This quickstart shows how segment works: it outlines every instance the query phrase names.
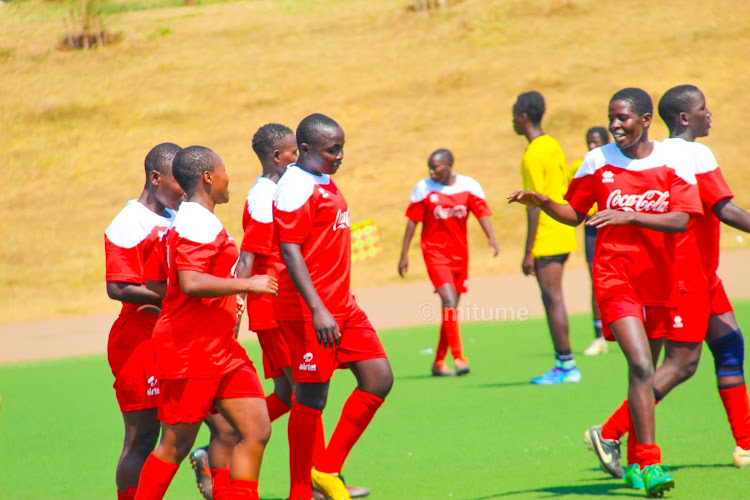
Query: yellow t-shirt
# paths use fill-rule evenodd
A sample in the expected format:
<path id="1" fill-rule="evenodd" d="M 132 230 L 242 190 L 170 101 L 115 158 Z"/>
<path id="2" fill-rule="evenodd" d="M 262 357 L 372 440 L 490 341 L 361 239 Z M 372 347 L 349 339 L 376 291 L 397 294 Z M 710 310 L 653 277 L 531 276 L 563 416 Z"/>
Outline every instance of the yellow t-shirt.
<path id="1" fill-rule="evenodd" d="M 525 151 L 521 163 L 521 173 L 524 190 L 533 190 L 542 194 L 559 203 L 567 203 L 564 198 L 570 179 L 570 175 L 565 156 L 558 142 L 550 136 L 545 134 L 536 138 L 530 142 Z M 548 256 L 569 253 L 577 248 L 576 236 L 574 227 L 557 222 L 542 211 L 540 211 L 538 227 L 532 253 L 536 257 Z"/>
<path id="2" fill-rule="evenodd" d="M 576 174 L 578 170 L 582 163 L 583 159 L 579 158 L 571 163 L 569 167 L 569 178 L 572 179 Z M 596 202 L 594 203 L 591 208 L 587 214 L 588 217 L 594 214 L 598 211 Z"/>

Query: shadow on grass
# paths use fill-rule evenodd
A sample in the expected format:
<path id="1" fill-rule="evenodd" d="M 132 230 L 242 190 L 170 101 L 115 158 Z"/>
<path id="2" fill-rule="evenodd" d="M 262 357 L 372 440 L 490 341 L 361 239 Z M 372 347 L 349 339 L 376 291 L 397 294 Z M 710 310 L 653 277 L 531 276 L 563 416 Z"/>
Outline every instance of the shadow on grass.
<path id="1" fill-rule="evenodd" d="M 524 386 L 530 386 L 534 385 L 527 380 L 523 381 L 509 382 L 503 382 L 484 384 L 479 384 L 471 387 L 480 389 L 495 388 L 505 387 Z"/>
<path id="2" fill-rule="evenodd" d="M 671 465 L 667 465 L 668 469 L 672 471 L 676 471 L 684 469 L 689 469 L 712 468 L 735 468 L 732 464 L 723 463 L 719 464 L 695 464 Z"/>
<path id="3" fill-rule="evenodd" d="M 608 480 L 607 482 L 601 481 L 595 484 L 556 486 L 550 486 L 538 488 L 497 493 L 479 497 L 474 497 L 465 500 L 488 500 L 536 493 L 540 494 L 539 498 L 554 497 L 570 495 L 605 495 L 632 496 L 643 497 L 643 491 L 630 489 L 620 482 L 616 483 Z"/>

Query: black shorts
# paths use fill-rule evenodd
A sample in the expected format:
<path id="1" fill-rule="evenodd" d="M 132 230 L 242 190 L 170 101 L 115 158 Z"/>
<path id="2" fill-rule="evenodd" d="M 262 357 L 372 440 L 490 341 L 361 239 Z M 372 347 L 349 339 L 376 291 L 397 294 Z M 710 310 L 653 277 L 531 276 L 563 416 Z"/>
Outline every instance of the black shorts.
<path id="1" fill-rule="evenodd" d="M 540 261 L 549 262 L 554 262 L 558 263 L 563 264 L 568 260 L 569 252 L 564 254 L 560 254 L 548 256 L 544 256 L 536 257 L 536 260 Z"/>
<path id="2" fill-rule="evenodd" d="M 598 229 L 594 226 L 584 225 L 584 243 L 586 260 L 588 263 L 592 263 L 594 259 L 594 254 L 596 237 Z"/>

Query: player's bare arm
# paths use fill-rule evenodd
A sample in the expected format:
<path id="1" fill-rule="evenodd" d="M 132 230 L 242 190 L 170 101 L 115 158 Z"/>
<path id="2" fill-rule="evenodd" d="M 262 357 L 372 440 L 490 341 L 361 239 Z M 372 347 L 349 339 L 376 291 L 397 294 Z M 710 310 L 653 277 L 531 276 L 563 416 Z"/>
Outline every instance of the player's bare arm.
<path id="1" fill-rule="evenodd" d="M 236 277 L 242 279 L 248 278 L 252 275 L 252 270 L 255 258 L 255 253 L 246 251 L 241 251 L 237 266 L 235 272 Z M 242 316 L 245 310 L 245 303 L 246 293 L 240 293 L 238 296 L 238 306 L 237 321 L 235 327 L 235 336 L 238 337 Z"/>
<path id="2" fill-rule="evenodd" d="M 206 298 L 221 297 L 243 293 L 266 294 L 276 295 L 278 288 L 277 279 L 267 275 L 261 275 L 243 279 L 229 278 L 223 278 L 202 272 L 187 270 L 179 270 L 178 272 L 181 289 L 186 294 L 192 296 Z"/>
<path id="3" fill-rule="evenodd" d="M 167 288 L 167 281 L 160 281 L 147 279 L 145 285 L 148 289 L 157 294 L 163 298 L 166 296 Z"/>
<path id="4" fill-rule="evenodd" d="M 414 235 L 417 223 L 408 219 L 407 223 L 402 246 L 402 250 L 398 268 L 398 273 L 402 278 L 406 276 L 408 269 L 408 250 Z"/>
<path id="5" fill-rule="evenodd" d="M 750 233 L 750 213 L 735 204 L 728 198 L 726 198 L 713 205 L 712 209 L 715 215 L 724 223 L 739 230 Z"/>
<path id="6" fill-rule="evenodd" d="M 106 284 L 108 295 L 111 299 L 126 303 L 139 304 L 147 304 L 161 306 L 162 296 L 149 289 L 144 285 L 122 282 L 117 282 L 111 281 Z"/>
<path id="7" fill-rule="evenodd" d="M 677 233 L 685 231 L 690 218 L 689 214 L 684 212 L 674 212 L 659 214 L 615 210 L 605 209 L 594 214 L 585 224 L 593 226 L 598 228 L 617 225 L 626 225 L 631 224 L 640 227 L 668 233 Z"/>
<path id="8" fill-rule="evenodd" d="M 340 335 L 336 321 L 324 305 L 313 284 L 306 264 L 303 258 L 298 244 L 281 242 L 281 254 L 293 283 L 311 311 L 313 327 L 317 335 L 319 344 L 326 348 L 339 345 Z"/>
<path id="9" fill-rule="evenodd" d="M 490 247 L 493 252 L 493 257 L 497 256 L 500 250 L 499 245 L 496 240 L 491 222 L 489 217 L 482 217 L 478 219 L 480 225 L 488 238 L 488 242 Z"/>

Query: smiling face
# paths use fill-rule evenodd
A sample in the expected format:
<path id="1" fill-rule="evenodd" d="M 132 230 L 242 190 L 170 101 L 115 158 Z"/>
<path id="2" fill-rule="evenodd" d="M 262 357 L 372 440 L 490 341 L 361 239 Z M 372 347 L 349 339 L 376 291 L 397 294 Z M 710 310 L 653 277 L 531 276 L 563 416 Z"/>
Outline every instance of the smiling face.
<path id="1" fill-rule="evenodd" d="M 609 129 L 618 148 L 628 155 L 626 151 L 634 150 L 643 142 L 647 141 L 647 131 L 650 125 L 652 117 L 651 113 L 646 113 L 642 115 L 638 115 L 630 101 L 622 100 L 615 100 L 610 103 L 609 110 Z"/>
<path id="2" fill-rule="evenodd" d="M 319 175 L 325 174 L 332 175 L 336 173 L 342 162 L 344 155 L 343 149 L 345 141 L 345 135 L 343 129 L 339 127 L 318 129 L 315 144 L 300 144 L 302 166 L 308 171 L 314 174 Z"/>
<path id="3" fill-rule="evenodd" d="M 688 126 L 693 138 L 708 136 L 710 131 L 712 114 L 707 107 L 705 97 L 702 92 L 696 92 L 691 95 L 687 109 L 684 113 L 681 113 L 681 119 L 686 115 Z"/>
<path id="4" fill-rule="evenodd" d="M 452 172 L 452 167 L 445 155 L 437 154 L 433 154 L 428 160 L 429 173 L 430 177 L 434 182 L 446 185 L 449 184 Z"/>

